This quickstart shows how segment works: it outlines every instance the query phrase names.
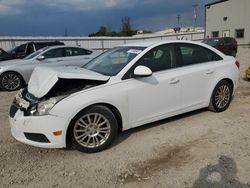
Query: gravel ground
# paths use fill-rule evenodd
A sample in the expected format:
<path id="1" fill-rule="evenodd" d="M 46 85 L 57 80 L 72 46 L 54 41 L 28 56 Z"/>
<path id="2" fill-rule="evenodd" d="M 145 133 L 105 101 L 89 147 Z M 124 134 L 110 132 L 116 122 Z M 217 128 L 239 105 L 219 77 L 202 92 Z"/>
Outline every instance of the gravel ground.
<path id="1" fill-rule="evenodd" d="M 82 153 L 73 150 L 59 149 L 43 149 L 30 146 L 17 142 L 11 135 L 8 120 L 8 110 L 15 93 L 0 92 L 0 187 L 74 187 L 151 187 L 178 188 L 185 187 L 220 188 L 224 187 L 241 188 L 250 187 L 250 110 L 250 83 L 242 79 L 235 97 L 227 111 L 220 113 L 214 113 L 204 109 L 178 116 L 130 130 L 121 134 L 111 148 L 100 153 L 90 154 Z M 245 70 L 250 64 L 250 48 L 239 48 L 238 59 L 241 64 L 241 71 Z"/>

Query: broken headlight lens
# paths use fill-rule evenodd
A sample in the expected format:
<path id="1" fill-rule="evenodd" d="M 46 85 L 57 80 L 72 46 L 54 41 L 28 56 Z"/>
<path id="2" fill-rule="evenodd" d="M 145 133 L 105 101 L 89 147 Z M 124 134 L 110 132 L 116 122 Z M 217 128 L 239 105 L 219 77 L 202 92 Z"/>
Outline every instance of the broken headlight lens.
<path id="1" fill-rule="evenodd" d="M 43 101 L 41 101 L 41 102 L 37 104 L 37 108 L 35 113 L 33 114 L 36 115 L 45 115 L 49 114 L 49 112 L 55 105 L 57 103 L 61 100 L 67 96 L 56 96 L 58 97 L 53 97 L 47 100 Z"/>

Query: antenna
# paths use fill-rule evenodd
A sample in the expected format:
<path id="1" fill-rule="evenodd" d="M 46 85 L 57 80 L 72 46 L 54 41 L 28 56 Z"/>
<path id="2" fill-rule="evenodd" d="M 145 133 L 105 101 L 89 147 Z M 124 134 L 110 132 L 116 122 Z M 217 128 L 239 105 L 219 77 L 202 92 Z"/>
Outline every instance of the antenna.
<path id="1" fill-rule="evenodd" d="M 193 17 L 194 21 L 194 25 L 193 30 L 195 31 L 196 24 L 198 15 L 198 4 L 196 4 L 192 5 L 192 6 L 194 10 L 194 14 Z"/>

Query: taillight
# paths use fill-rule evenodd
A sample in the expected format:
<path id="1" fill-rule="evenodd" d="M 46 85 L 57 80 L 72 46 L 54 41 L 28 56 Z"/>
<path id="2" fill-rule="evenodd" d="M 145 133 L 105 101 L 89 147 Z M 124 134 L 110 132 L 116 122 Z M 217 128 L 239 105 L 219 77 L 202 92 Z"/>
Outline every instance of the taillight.
<path id="1" fill-rule="evenodd" d="M 235 64 L 238 68 L 239 69 L 240 69 L 240 65 L 239 61 L 236 61 Z"/>

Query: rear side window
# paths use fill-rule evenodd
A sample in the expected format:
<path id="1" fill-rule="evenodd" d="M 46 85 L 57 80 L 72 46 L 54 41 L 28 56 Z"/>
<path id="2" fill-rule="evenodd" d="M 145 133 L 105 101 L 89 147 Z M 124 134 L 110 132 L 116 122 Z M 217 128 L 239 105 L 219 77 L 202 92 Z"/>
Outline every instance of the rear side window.
<path id="1" fill-rule="evenodd" d="M 179 51 L 180 57 L 180 64 L 177 66 L 184 66 L 191 65 L 195 64 L 208 62 L 222 60 L 222 58 L 218 55 L 212 51 L 204 47 L 198 45 L 190 44 L 186 44 L 182 43 L 184 44 L 178 44 L 177 50 Z"/>
<path id="2" fill-rule="evenodd" d="M 92 53 L 91 51 L 80 48 L 65 48 L 65 54 L 67 57 L 70 56 L 77 56 L 84 55 L 88 55 Z"/>
<path id="3" fill-rule="evenodd" d="M 233 39 L 231 38 L 224 38 L 224 41 L 226 45 L 231 44 L 233 43 Z"/>

